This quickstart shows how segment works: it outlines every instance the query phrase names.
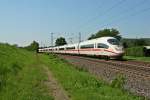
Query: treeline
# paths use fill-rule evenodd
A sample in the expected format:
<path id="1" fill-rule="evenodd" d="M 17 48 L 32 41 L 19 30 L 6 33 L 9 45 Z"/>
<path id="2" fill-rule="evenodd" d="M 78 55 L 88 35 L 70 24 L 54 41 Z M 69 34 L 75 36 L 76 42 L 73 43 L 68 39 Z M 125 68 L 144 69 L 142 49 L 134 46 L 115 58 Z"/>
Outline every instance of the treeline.
<path id="1" fill-rule="evenodd" d="M 123 45 L 125 49 L 125 55 L 128 56 L 142 57 L 143 56 L 150 56 L 149 52 L 150 50 L 145 50 L 144 46 L 150 46 L 150 38 L 146 38 L 134 39 L 129 39 L 125 38 L 127 39 L 122 39 Z"/>
<path id="2" fill-rule="evenodd" d="M 145 54 L 143 50 L 144 50 L 144 47 L 142 46 L 135 46 L 137 47 L 133 47 L 127 48 L 125 50 L 125 55 L 128 56 L 140 57 L 145 56 Z"/>
<path id="3" fill-rule="evenodd" d="M 39 43 L 35 41 L 32 42 L 32 43 L 27 46 L 23 47 L 21 47 L 16 44 L 12 44 L 12 45 L 8 43 L 0 43 L 0 45 L 3 45 L 17 48 L 25 49 L 29 51 L 37 51 L 39 47 Z"/>
<path id="4" fill-rule="evenodd" d="M 37 51 L 39 47 L 39 43 L 35 41 L 33 41 L 29 46 L 23 47 L 21 48 L 23 48 L 30 51 Z"/>
<path id="5" fill-rule="evenodd" d="M 123 38 L 122 41 L 124 47 L 127 48 L 138 46 L 146 46 L 150 45 L 150 38 L 140 38 L 138 39 L 132 38 L 133 39 L 129 38 L 131 39 L 127 38 Z"/>
<path id="6" fill-rule="evenodd" d="M 114 37 L 118 39 L 119 40 L 123 39 L 122 38 L 119 31 L 117 29 L 111 28 L 113 29 L 106 29 L 100 30 L 96 33 L 91 35 L 88 39 L 89 40 L 101 37 L 108 36 Z"/>

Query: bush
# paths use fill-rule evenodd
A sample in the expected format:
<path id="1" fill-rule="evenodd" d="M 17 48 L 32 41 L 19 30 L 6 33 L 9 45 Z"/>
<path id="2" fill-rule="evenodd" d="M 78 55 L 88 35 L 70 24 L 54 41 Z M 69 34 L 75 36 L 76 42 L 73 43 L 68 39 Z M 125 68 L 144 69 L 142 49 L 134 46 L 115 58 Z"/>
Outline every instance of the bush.
<path id="1" fill-rule="evenodd" d="M 35 41 L 33 41 L 29 46 L 23 47 L 27 50 L 32 51 L 36 51 L 37 52 L 39 47 L 39 43 Z"/>
<path id="2" fill-rule="evenodd" d="M 125 55 L 127 56 L 131 56 L 140 57 L 144 56 L 143 47 L 133 47 L 131 48 L 127 48 L 125 51 Z"/>
<path id="3" fill-rule="evenodd" d="M 125 77 L 123 75 L 119 74 L 118 74 L 116 78 L 111 82 L 111 86 L 115 88 L 119 88 L 123 89 L 123 85 L 125 84 Z"/>

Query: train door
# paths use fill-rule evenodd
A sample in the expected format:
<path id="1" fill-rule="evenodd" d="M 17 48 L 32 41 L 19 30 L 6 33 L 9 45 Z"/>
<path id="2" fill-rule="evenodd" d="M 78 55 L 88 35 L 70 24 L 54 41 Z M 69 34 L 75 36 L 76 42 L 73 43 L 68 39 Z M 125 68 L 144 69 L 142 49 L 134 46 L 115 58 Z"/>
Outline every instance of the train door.
<path id="1" fill-rule="evenodd" d="M 105 50 L 104 45 L 103 43 L 97 43 L 97 55 L 105 55 L 105 51 L 103 50 Z"/>

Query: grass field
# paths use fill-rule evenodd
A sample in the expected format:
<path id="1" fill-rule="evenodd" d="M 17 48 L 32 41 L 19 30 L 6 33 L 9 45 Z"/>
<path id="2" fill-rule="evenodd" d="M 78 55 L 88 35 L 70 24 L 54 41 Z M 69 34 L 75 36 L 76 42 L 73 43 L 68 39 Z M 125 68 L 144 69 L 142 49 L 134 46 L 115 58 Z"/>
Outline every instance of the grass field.
<path id="1" fill-rule="evenodd" d="M 43 65 L 47 66 L 61 86 L 67 91 L 67 95 L 72 99 L 70 100 L 140 100 L 143 98 L 136 96 L 129 94 L 131 93 L 126 92 L 119 88 L 115 88 L 101 80 L 99 80 L 94 76 L 84 70 L 78 69 L 77 69 L 67 62 L 65 60 L 61 59 L 54 55 L 49 55 L 37 54 L 5 44 L 0 44 L 0 100 L 53 100 L 53 96 L 49 95 L 49 92 L 44 82 L 48 78 L 43 69 L 41 65 Z"/>
<path id="2" fill-rule="evenodd" d="M 19 49 L 5 44 L 0 44 L 0 100 L 50 100 L 54 99 L 52 97 L 48 95 L 48 92 L 44 84 L 43 84 L 47 77 L 42 71 L 42 69 L 39 65 L 39 62 L 38 62 L 34 53 Z"/>
<path id="3" fill-rule="evenodd" d="M 128 56 L 124 56 L 124 59 L 131 60 L 135 60 L 139 61 L 150 62 L 150 57 L 138 57 Z"/>
<path id="4" fill-rule="evenodd" d="M 44 61 L 42 62 L 48 65 L 46 66 L 49 66 L 49 68 L 54 74 L 57 80 L 61 83 L 63 87 L 68 93 L 69 97 L 73 98 L 71 99 L 74 100 L 141 100 L 141 98 L 136 96 L 134 96 L 130 94 L 127 92 L 123 91 L 123 90 L 118 88 L 114 88 L 100 80 L 97 79 L 92 75 L 85 71 L 75 69 L 75 68 L 71 66 L 74 66 L 67 63 L 67 62 L 59 58 L 58 58 L 54 55 L 50 55 L 48 56 L 43 56 L 40 58 Z"/>

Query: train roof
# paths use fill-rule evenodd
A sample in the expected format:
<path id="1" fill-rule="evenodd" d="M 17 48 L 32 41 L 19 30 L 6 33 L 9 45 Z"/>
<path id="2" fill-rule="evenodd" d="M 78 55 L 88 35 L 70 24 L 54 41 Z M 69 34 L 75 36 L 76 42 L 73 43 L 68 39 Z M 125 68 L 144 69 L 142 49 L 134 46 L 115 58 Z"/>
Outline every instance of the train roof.
<path id="1" fill-rule="evenodd" d="M 102 37 L 98 38 L 89 40 L 85 40 L 87 41 L 91 41 L 102 40 L 115 39 L 114 37 Z M 85 41 L 84 41 L 84 42 L 85 42 Z"/>
<path id="2" fill-rule="evenodd" d="M 80 44 L 89 43 L 93 43 L 97 41 L 107 41 L 109 39 L 116 39 L 113 37 L 101 37 L 99 38 L 88 40 L 81 42 L 80 43 Z M 79 44 L 77 43 L 73 43 L 75 44 L 68 44 L 60 46 L 49 47 L 47 48 L 43 48 L 41 49 L 46 49 L 59 48 L 63 48 L 71 46 L 75 46 Z"/>
<path id="3" fill-rule="evenodd" d="M 107 41 L 109 39 L 116 39 L 113 37 L 101 37 L 99 38 L 88 40 L 81 42 L 81 44 L 84 43 L 92 43 L 96 41 Z"/>

